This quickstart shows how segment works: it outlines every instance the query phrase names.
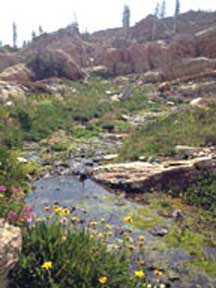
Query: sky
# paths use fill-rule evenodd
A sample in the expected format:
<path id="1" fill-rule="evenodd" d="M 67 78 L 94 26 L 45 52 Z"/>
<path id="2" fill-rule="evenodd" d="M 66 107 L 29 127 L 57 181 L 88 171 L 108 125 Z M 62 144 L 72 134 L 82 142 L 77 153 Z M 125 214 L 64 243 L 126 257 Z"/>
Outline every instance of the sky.
<path id="1" fill-rule="evenodd" d="M 19 45 L 23 43 L 23 40 L 30 40 L 33 29 L 38 33 L 38 27 L 40 24 L 45 32 L 51 32 L 67 26 L 77 19 L 81 32 L 87 31 L 91 32 L 108 28 L 118 27 L 121 26 L 122 20 L 122 15 L 123 7 L 125 4 L 129 5 L 131 12 L 131 24 L 134 24 L 149 14 L 154 12 L 156 5 L 159 0 L 1 0 L 0 19 L 0 40 L 5 44 L 12 44 L 12 23 L 15 22 L 17 24 L 18 40 Z M 216 10 L 216 0 L 180 0 L 181 4 L 181 12 L 185 12 L 192 9 L 195 10 L 201 9 L 208 10 Z M 174 12 L 175 0 L 167 0 L 167 15 L 173 15 Z"/>

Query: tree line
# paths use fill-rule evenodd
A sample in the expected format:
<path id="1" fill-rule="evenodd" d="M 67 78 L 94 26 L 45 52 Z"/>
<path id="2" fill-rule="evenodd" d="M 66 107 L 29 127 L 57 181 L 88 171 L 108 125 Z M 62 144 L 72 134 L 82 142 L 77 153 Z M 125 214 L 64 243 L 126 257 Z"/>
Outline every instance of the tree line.
<path id="1" fill-rule="evenodd" d="M 161 0 L 163 1 L 158 2 L 155 8 L 154 14 L 158 19 L 162 19 L 166 17 L 167 12 L 166 9 L 167 7 L 166 0 Z M 129 28 L 130 26 L 130 19 L 131 15 L 130 8 L 128 5 L 124 5 L 123 13 L 122 18 L 122 26 L 125 28 Z M 176 0 L 175 7 L 174 15 L 175 19 L 176 21 L 178 16 L 180 12 L 180 0 Z M 176 31 L 176 28 L 175 29 Z"/>

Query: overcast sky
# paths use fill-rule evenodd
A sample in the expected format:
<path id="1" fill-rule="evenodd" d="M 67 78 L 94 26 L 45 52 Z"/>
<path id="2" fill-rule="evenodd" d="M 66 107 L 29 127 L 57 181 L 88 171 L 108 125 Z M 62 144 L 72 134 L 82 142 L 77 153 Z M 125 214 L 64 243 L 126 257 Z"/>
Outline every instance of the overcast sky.
<path id="1" fill-rule="evenodd" d="M 124 4 L 129 4 L 131 11 L 131 23 L 133 24 L 154 11 L 156 4 L 159 0 L 1 0 L 0 17 L 0 40 L 2 40 L 4 44 L 12 42 L 12 22 L 15 21 L 17 25 L 18 33 L 18 39 L 19 43 L 22 43 L 24 39 L 29 41 L 33 30 L 38 31 L 38 26 L 41 25 L 46 32 L 50 32 L 66 26 L 71 23 L 76 15 L 81 31 L 85 31 L 86 29 L 90 32 L 113 27 L 121 26 L 122 12 Z M 184 12 L 192 9 L 195 10 L 201 9 L 208 10 L 216 10 L 216 0 L 181 0 L 181 11 Z M 167 0 L 167 14 L 172 15 L 174 10 L 175 0 Z"/>

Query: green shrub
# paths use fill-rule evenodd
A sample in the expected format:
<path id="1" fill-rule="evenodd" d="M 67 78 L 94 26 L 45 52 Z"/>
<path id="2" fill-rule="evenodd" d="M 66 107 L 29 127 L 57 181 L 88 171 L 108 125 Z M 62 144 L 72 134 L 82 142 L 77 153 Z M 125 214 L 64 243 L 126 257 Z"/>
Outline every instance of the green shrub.
<path id="1" fill-rule="evenodd" d="M 208 210 L 213 211 L 216 209 L 216 175 L 210 173 L 206 171 L 204 171 L 204 172 L 200 174 L 198 178 L 192 186 L 182 193 L 182 195 L 187 202 L 194 205 L 201 207 L 202 207 Z"/>

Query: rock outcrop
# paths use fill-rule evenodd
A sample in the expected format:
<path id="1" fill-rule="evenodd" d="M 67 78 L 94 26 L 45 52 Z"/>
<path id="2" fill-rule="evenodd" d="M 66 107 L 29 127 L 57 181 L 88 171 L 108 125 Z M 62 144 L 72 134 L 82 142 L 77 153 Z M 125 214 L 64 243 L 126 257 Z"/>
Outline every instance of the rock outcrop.
<path id="1" fill-rule="evenodd" d="M 41 80 L 46 79 L 52 77 L 66 78 L 72 80 L 77 80 L 82 79 L 86 76 L 85 75 L 84 71 L 79 67 L 67 53 L 60 49 L 58 50 L 47 50 L 42 52 L 44 53 L 37 53 L 32 56 L 31 60 L 27 63 L 27 67 L 31 70 L 34 76 L 34 80 Z"/>
<path id="2" fill-rule="evenodd" d="M 22 240 L 21 232 L 20 228 L 19 228 L 12 226 L 5 222 L 5 220 L 1 219 L 0 220 L 0 288 L 6 288 L 7 286 L 7 279 L 9 271 L 14 267 L 18 260 L 19 254 L 21 252 Z"/>
<path id="3" fill-rule="evenodd" d="M 94 180 L 106 186 L 116 189 L 124 190 L 129 193 L 140 193 L 153 190 L 164 190 L 168 191 L 171 190 L 179 192 L 189 187 L 196 179 L 196 178 L 202 170 L 207 170 L 212 172 L 216 172 L 216 159 L 210 157 L 205 157 L 182 161 L 166 162 L 159 164 L 153 164 L 146 162 L 135 162 L 119 164 L 112 164 L 98 167 L 93 169 L 92 176 Z"/>
<path id="4" fill-rule="evenodd" d="M 121 75 L 133 73 L 144 73 L 150 70 L 159 70 L 164 74 L 166 79 L 171 79 L 175 77 L 174 72 L 178 63 L 188 58 L 195 57 L 196 51 L 195 41 L 193 37 L 185 36 L 179 36 L 174 39 L 171 43 L 164 41 L 151 42 L 144 44 L 133 44 L 128 47 L 123 49 L 109 48 L 104 50 L 103 63 L 108 69 L 111 74 L 116 75 Z"/>
<path id="5" fill-rule="evenodd" d="M 41 80 L 53 77 L 66 78 L 72 80 L 82 79 L 87 76 L 82 69 L 84 68 L 91 74 L 98 75 L 103 77 L 133 74 L 140 74 L 148 72 L 163 74 L 161 81 L 172 80 L 197 74 L 201 72 L 211 72 L 215 70 L 213 62 L 216 57 L 215 47 L 216 43 L 216 12 L 190 12 L 178 15 L 177 24 L 174 32 L 175 22 L 174 17 L 159 19 L 151 15 L 142 20 L 133 27 L 126 29 L 120 28 L 114 29 L 110 29 L 91 34 L 81 34 L 70 26 L 53 33 L 45 33 L 40 36 L 35 38 L 28 46 L 15 52 L 0 52 L 0 72 L 6 69 L 0 77 L 5 80 L 24 82 L 30 78 L 34 80 Z M 152 76 L 153 82 L 159 82 L 160 76 L 156 79 Z M 145 81 L 150 82 L 151 77 Z M 10 70 L 8 66 L 14 66 Z"/>
<path id="6" fill-rule="evenodd" d="M 197 42 L 197 47 L 200 55 L 205 57 L 212 58 L 216 58 L 216 48 L 215 50 L 216 44 L 216 25 L 213 26 L 203 31 L 198 32 L 195 36 L 196 36 Z"/>
<path id="7" fill-rule="evenodd" d="M 1 53 L 0 51 L 0 72 L 1 72 L 5 69 L 10 66 L 15 65 L 20 62 L 19 61 L 19 60 L 16 53 Z"/>

